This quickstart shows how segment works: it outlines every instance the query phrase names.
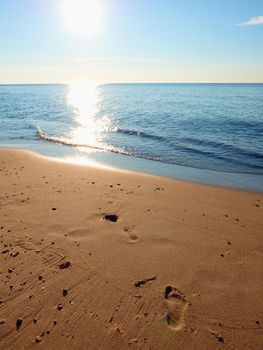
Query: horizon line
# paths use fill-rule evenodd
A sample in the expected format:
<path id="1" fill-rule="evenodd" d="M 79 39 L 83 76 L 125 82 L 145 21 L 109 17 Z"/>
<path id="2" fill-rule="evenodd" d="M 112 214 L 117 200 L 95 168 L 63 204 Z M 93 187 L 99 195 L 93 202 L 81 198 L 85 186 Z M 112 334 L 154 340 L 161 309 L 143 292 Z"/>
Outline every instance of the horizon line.
<path id="1" fill-rule="evenodd" d="M 149 84 L 153 84 L 158 85 L 165 84 L 169 85 L 176 84 L 215 84 L 215 85 L 222 84 L 226 85 L 229 84 L 259 84 L 263 84 L 263 80 L 262 82 L 103 82 L 105 83 L 100 82 L 96 83 L 89 81 L 82 81 L 78 82 L 67 82 L 63 83 L 55 82 L 44 83 L 40 82 L 30 83 L 0 83 L 0 86 L 11 85 L 64 85 L 81 84 L 85 84 L 90 85 L 88 84 L 99 85 L 114 85 L 121 84 L 125 85 L 140 84 L 145 84 L 145 85 Z"/>

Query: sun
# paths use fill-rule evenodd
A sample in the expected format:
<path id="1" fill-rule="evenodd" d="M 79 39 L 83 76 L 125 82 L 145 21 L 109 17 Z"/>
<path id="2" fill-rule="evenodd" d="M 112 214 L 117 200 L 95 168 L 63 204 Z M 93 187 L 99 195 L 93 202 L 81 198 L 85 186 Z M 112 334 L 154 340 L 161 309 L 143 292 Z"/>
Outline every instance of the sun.
<path id="1" fill-rule="evenodd" d="M 61 14 L 67 27 L 69 28 L 71 32 L 79 36 L 84 37 L 94 37 L 98 35 L 101 31 L 103 22 L 103 8 L 102 3 L 98 0 L 64 0 L 61 6 Z"/>

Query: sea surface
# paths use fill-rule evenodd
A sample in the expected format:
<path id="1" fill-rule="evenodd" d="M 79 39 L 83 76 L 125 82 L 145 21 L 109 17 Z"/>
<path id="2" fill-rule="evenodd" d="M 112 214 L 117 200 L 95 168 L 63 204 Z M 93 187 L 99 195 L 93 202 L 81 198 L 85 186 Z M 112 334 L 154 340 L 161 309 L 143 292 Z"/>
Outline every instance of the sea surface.
<path id="1" fill-rule="evenodd" d="M 263 84 L 120 84 L 90 85 L 82 83 L 70 85 L 0 85 L 0 146 L 26 148 L 46 155 L 71 159 L 91 160 L 135 170 L 140 170 L 177 178 L 178 169 L 184 167 L 194 174 L 209 174 L 209 172 L 230 173 L 233 178 L 239 179 L 239 173 L 245 179 L 257 179 L 261 185 L 263 170 Z"/>

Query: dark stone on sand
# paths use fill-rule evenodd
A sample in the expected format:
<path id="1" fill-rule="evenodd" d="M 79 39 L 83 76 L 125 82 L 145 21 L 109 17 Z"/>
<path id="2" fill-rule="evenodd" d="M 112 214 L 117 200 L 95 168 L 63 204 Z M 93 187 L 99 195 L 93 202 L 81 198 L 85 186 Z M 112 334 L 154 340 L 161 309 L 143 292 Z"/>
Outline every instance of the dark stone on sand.
<path id="1" fill-rule="evenodd" d="M 20 318 L 19 317 L 16 321 L 16 330 L 18 331 L 20 328 L 22 324 L 23 320 Z"/>
<path id="2" fill-rule="evenodd" d="M 59 311 L 63 309 L 63 305 L 62 304 L 58 304 L 57 308 Z"/>
<path id="3" fill-rule="evenodd" d="M 68 290 L 67 289 L 63 289 L 63 296 L 66 297 L 68 293 Z"/>
<path id="4" fill-rule="evenodd" d="M 42 275 L 39 275 L 38 278 L 40 281 L 44 278 L 43 277 Z"/>
<path id="5" fill-rule="evenodd" d="M 257 320 L 256 323 L 258 325 L 261 323 Z"/>
<path id="6" fill-rule="evenodd" d="M 55 207 L 52 208 L 53 212 L 54 211 L 58 209 Z"/>
<path id="7" fill-rule="evenodd" d="M 64 262 L 59 265 L 60 270 L 61 269 L 65 269 L 70 267 L 71 266 L 71 262 L 69 261 L 65 262 Z"/>
<path id="8" fill-rule="evenodd" d="M 112 222 L 117 222 L 118 218 L 119 217 L 115 214 L 108 214 L 110 215 L 106 215 L 105 214 L 104 219 Z"/>
<path id="9" fill-rule="evenodd" d="M 10 267 L 8 270 L 9 273 L 12 273 L 13 271 L 12 267 L 11 269 Z"/>

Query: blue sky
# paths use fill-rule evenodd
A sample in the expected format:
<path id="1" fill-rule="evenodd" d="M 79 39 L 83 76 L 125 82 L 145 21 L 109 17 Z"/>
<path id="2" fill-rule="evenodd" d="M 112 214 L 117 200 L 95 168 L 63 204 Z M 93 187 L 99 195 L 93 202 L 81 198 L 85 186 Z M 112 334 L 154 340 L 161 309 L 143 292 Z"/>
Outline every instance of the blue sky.
<path id="1" fill-rule="evenodd" d="M 28 83 L 67 82 L 83 80 L 95 82 L 263 82 L 263 0 L 257 0 L 86 0 L 86 2 L 99 1 L 103 7 L 103 20 L 101 32 L 91 37 L 76 35 L 73 29 L 67 26 L 61 14 L 61 7 L 66 0 L 0 0 L 0 83 Z M 79 3 L 84 0 L 75 0 L 76 7 Z"/>

